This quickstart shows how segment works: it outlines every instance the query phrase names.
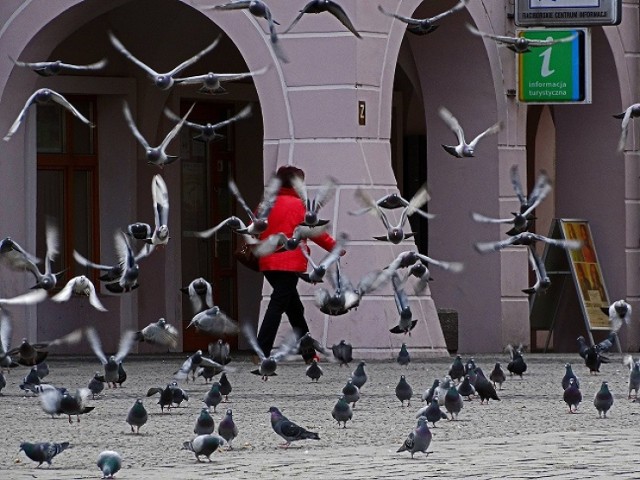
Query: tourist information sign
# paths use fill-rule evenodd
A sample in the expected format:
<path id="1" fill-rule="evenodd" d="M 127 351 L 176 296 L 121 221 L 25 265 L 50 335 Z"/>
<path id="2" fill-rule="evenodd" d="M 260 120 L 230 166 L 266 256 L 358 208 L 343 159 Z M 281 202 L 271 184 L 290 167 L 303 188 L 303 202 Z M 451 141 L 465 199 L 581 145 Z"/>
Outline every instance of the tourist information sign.
<path id="1" fill-rule="evenodd" d="M 515 22 L 517 26 L 568 27 L 608 25 L 616 25 L 621 22 L 622 0 L 515 0 Z"/>

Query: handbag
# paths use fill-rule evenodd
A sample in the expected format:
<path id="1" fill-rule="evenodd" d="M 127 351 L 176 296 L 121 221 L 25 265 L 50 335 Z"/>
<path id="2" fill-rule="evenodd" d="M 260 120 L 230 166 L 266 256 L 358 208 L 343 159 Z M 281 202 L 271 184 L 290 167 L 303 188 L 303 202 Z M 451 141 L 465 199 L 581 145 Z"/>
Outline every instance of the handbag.
<path id="1" fill-rule="evenodd" d="M 260 271 L 259 264 L 259 259 L 254 254 L 250 245 L 243 240 L 239 240 L 237 243 L 237 246 L 233 254 L 236 260 L 243 265 L 251 270 L 258 272 Z"/>

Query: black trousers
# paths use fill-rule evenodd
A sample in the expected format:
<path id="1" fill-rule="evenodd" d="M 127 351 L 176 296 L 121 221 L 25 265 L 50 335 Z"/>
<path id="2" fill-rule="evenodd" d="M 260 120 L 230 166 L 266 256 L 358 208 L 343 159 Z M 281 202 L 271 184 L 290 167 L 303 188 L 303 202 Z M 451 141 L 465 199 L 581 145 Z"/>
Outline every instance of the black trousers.
<path id="1" fill-rule="evenodd" d="M 304 317 L 304 309 L 297 290 L 297 285 L 299 278 L 296 272 L 280 271 L 265 271 L 264 274 L 266 279 L 272 287 L 273 291 L 258 334 L 258 343 L 265 355 L 269 356 L 275 340 L 278 329 L 280 325 L 283 313 L 285 312 L 293 329 L 299 338 L 310 330 Z"/>

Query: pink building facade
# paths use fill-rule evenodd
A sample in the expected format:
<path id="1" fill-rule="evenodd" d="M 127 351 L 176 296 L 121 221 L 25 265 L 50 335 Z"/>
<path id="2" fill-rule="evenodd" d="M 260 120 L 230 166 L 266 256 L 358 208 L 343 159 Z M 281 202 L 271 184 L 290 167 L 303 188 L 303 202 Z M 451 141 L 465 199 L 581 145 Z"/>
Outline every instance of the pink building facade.
<path id="1" fill-rule="evenodd" d="M 454 2 L 344 0 L 340 2 L 363 37 L 358 40 L 330 15 L 306 15 L 289 33 L 278 36 L 290 63 L 279 62 L 270 45 L 266 23 L 243 11 L 220 12 L 208 7 L 221 2 L 193 0 L 55 0 L 5 0 L 0 7 L 0 131 L 7 131 L 28 97 L 38 88 L 48 87 L 68 96 L 92 101 L 96 130 L 91 152 L 96 159 L 91 193 L 94 261 L 114 262 L 113 232 L 135 221 L 153 222 L 150 186 L 153 175 L 161 172 L 169 188 L 171 242 L 141 263 L 140 288 L 129 294 L 114 297 L 99 289 L 108 313 L 97 312 L 81 297 L 59 305 L 48 301 L 31 308 L 12 308 L 15 339 L 47 340 L 89 323 L 100 330 L 107 350 L 117 348 L 118 331 L 140 328 L 162 316 L 182 331 L 193 314 L 179 289 L 197 276 L 217 279 L 216 300 L 241 322 L 257 324 L 268 303 L 269 288 L 260 276 L 228 261 L 233 244 L 229 235 L 220 235 L 217 242 L 194 239 L 192 231 L 206 229 L 233 207 L 226 192 L 226 175 L 233 175 L 250 204 L 257 204 L 263 183 L 278 166 L 293 163 L 305 169 L 311 189 L 331 174 L 341 183 L 331 204 L 324 208 L 334 234 L 345 231 L 351 239 L 341 267 L 353 279 L 391 262 L 398 253 L 416 247 L 412 240 L 396 246 L 371 239 L 383 233 L 380 221 L 370 216 L 352 217 L 347 211 L 359 208 L 353 194 L 360 186 L 376 197 L 395 191 L 408 192 L 426 181 L 431 197 L 427 210 L 438 215 L 427 224 L 414 223 L 421 249 L 434 258 L 464 262 L 465 270 L 458 275 L 432 269 L 435 280 L 424 294 L 409 296 L 418 325 L 410 337 L 388 333 L 398 318 L 390 286 L 365 297 L 359 308 L 342 317 L 327 317 L 313 305 L 314 286 L 301 286 L 312 335 L 329 346 L 344 338 L 351 342 L 361 358 L 389 358 L 404 341 L 416 356 L 447 354 L 437 309 L 458 311 L 459 352 L 500 352 L 507 343 L 532 344 L 528 297 L 520 291 L 530 284 L 525 247 L 516 247 L 481 256 L 473 248 L 474 242 L 503 239 L 505 228 L 474 223 L 470 211 L 503 218 L 519 208 L 509 178 L 509 169 L 516 163 L 526 184 L 531 185 L 538 171 L 545 168 L 553 178 L 554 191 L 537 212 L 536 232 L 547 235 L 552 218 L 583 218 L 589 220 L 610 298 L 625 298 L 640 312 L 640 175 L 637 126 L 631 125 L 624 153 L 616 153 L 621 123 L 611 117 L 639 99 L 640 43 L 638 1 L 624 1 L 621 25 L 592 28 L 592 103 L 587 105 L 526 105 L 515 100 L 517 55 L 492 41 L 469 34 L 466 23 L 496 34 L 515 33 L 511 2 L 471 0 L 463 10 L 446 18 L 434 33 L 417 37 L 406 32 L 405 24 L 381 14 L 376 7 L 423 19 L 452 6 Z M 2 207 L 0 213 L 1 237 L 10 236 L 32 252 L 44 234 L 37 221 L 44 199 L 39 197 L 39 173 L 46 161 L 38 142 L 38 119 L 33 108 L 19 131 L 0 147 Z M 203 147 L 186 131 L 167 149 L 182 159 L 161 171 L 146 164 L 143 152 L 123 121 L 122 101 L 129 103 L 141 133 L 156 145 L 174 125 L 162 111 L 184 112 L 196 100 L 203 116 L 233 114 L 250 102 L 254 116 L 233 125 L 222 145 Z M 199 94 L 196 87 L 177 86 L 160 91 L 141 70 L 118 53 L 109 42 L 108 32 L 113 31 L 132 53 L 159 71 L 168 71 L 223 34 L 220 45 L 183 73 L 190 75 L 269 69 L 252 80 L 226 84 L 228 94 L 210 97 Z M 501 120 L 502 131 L 481 141 L 474 159 L 453 159 L 440 147 L 454 138 L 436 112 L 441 105 L 455 113 L 470 136 Z M 41 77 L 14 64 L 9 57 L 27 61 L 56 60 L 85 65 L 107 57 L 107 68 L 90 74 Z M 1 268 L 0 297 L 14 296 L 33 286 L 31 277 Z M 270 0 L 270 9 L 283 31 L 306 2 L 302 0 Z M 576 305 L 566 301 L 557 335 L 572 335 L 581 326 Z M 634 325 L 621 333 L 622 347 L 634 351 L 640 346 L 640 330 Z M 206 341 L 186 331 L 179 349 L 189 351 Z"/>

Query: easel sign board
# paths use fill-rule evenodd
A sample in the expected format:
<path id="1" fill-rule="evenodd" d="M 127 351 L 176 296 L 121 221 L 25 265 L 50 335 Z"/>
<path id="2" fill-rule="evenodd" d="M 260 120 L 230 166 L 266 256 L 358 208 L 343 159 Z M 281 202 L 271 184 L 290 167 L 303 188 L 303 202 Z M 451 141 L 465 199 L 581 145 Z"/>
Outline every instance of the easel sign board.
<path id="1" fill-rule="evenodd" d="M 562 233 L 565 239 L 576 239 L 582 242 L 582 248 L 567 251 L 570 261 L 570 265 L 576 289 L 579 293 L 581 306 L 585 319 L 590 330 L 610 330 L 610 324 L 608 316 L 600 309 L 609 307 L 610 302 L 598 260 L 588 221 L 575 219 L 560 219 Z"/>

